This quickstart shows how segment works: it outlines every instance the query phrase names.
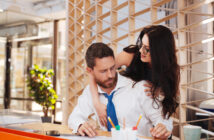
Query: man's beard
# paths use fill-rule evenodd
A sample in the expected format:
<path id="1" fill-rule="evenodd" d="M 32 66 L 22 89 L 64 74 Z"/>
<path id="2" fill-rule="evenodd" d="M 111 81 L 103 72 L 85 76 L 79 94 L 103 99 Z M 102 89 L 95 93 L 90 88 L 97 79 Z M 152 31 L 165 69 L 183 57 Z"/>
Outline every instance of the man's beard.
<path id="1" fill-rule="evenodd" d="M 111 88 L 116 85 L 117 79 L 117 73 L 114 78 L 110 78 L 104 81 L 103 82 L 99 80 L 96 78 L 95 79 L 96 83 L 101 87 L 106 88 Z M 104 84 L 107 82 L 111 80 L 114 80 L 109 84 Z"/>

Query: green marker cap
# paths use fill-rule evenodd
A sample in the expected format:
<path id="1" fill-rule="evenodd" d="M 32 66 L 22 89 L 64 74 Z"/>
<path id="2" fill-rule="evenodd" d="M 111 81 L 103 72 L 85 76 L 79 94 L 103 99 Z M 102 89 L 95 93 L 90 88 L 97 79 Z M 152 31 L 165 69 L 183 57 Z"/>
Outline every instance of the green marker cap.
<path id="1" fill-rule="evenodd" d="M 116 130 L 120 130 L 120 126 L 118 125 L 114 126 L 116 127 Z"/>

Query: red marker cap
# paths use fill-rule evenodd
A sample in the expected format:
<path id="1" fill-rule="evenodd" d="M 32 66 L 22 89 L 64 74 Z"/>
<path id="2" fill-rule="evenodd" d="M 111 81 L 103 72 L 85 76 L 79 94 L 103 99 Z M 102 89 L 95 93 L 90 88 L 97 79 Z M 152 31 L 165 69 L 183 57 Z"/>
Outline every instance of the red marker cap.
<path id="1" fill-rule="evenodd" d="M 131 129 L 133 130 L 137 130 L 137 127 L 135 126 Z"/>

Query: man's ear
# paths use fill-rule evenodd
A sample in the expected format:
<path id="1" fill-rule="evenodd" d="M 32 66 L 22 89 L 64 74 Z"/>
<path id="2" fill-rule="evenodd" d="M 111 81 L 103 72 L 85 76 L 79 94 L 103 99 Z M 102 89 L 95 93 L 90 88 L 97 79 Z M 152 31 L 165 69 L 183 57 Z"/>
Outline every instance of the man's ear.
<path id="1" fill-rule="evenodd" d="M 90 73 L 92 73 L 92 68 L 88 67 L 86 67 L 86 71 Z"/>

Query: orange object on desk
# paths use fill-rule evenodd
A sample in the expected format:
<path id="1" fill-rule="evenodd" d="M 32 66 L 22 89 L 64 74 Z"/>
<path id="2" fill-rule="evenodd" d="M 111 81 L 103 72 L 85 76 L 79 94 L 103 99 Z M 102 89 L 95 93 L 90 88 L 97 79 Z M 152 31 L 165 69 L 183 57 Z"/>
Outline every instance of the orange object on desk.
<path id="1" fill-rule="evenodd" d="M 51 136 L 42 135 L 28 132 L 21 131 L 5 128 L 0 127 L 0 139 L 3 140 L 48 140 L 46 139 L 51 140 L 65 140 L 65 139 L 53 137 Z"/>

